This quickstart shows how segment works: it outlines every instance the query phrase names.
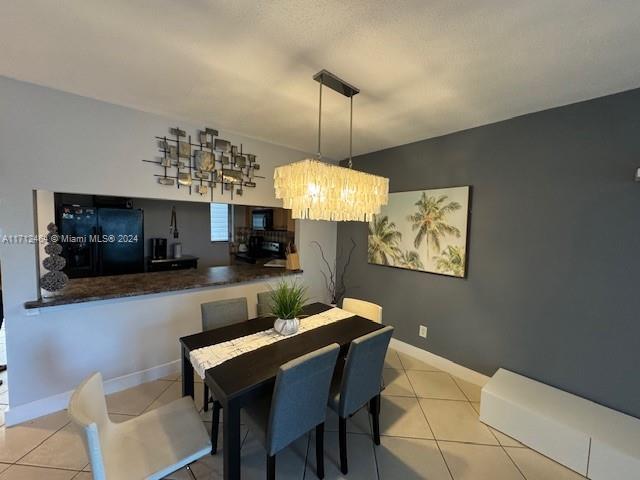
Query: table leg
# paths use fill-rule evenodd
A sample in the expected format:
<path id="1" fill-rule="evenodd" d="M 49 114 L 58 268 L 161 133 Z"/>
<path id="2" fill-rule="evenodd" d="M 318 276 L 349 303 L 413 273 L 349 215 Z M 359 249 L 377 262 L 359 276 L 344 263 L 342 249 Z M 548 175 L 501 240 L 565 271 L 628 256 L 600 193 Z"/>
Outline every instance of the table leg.
<path id="1" fill-rule="evenodd" d="M 189 352 L 183 345 L 182 350 L 182 396 L 190 396 L 194 399 L 194 371 L 190 361 Z"/>
<path id="2" fill-rule="evenodd" d="M 223 431 L 224 474 L 224 480 L 240 480 L 240 475 L 241 465 L 240 461 L 241 457 L 240 417 L 240 408 L 232 402 L 224 404 L 223 409 L 224 414 Z"/>

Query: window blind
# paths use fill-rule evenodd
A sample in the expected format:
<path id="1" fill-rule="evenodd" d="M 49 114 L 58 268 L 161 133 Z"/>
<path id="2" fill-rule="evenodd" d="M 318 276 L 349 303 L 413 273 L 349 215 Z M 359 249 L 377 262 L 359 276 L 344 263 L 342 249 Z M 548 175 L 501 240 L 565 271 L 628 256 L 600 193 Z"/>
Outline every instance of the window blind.
<path id="1" fill-rule="evenodd" d="M 210 203 L 210 220 L 211 241 L 229 241 L 229 205 L 222 203 Z"/>

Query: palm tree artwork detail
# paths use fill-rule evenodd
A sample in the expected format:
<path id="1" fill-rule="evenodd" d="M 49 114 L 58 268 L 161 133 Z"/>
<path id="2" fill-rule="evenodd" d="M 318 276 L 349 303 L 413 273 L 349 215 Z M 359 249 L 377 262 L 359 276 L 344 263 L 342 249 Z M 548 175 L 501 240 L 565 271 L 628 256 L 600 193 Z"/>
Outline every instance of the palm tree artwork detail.
<path id="1" fill-rule="evenodd" d="M 424 266 L 417 251 L 413 250 L 414 251 L 405 251 L 397 258 L 398 266 L 415 270 L 423 270 Z"/>
<path id="2" fill-rule="evenodd" d="M 372 221 L 369 225 L 368 248 L 368 257 L 370 263 L 376 263 L 384 265 L 392 265 L 395 260 L 401 253 L 400 249 L 398 245 L 402 237 L 401 233 L 396 229 L 396 225 L 392 222 L 389 222 L 388 216 L 374 215 Z"/>
<path id="3" fill-rule="evenodd" d="M 447 195 L 441 195 L 437 198 L 433 196 L 427 196 L 426 192 L 422 192 L 421 198 L 415 204 L 417 211 L 407 217 L 412 224 L 412 229 L 417 232 L 414 241 L 414 247 L 419 248 L 423 240 L 426 240 L 427 248 L 427 254 L 429 250 L 429 242 L 436 251 L 440 251 L 440 241 L 444 235 L 453 235 L 459 238 L 461 233 L 458 228 L 447 223 L 446 218 L 448 214 L 461 208 L 460 202 L 452 201 L 446 203 L 448 199 Z"/>
<path id="4" fill-rule="evenodd" d="M 457 277 L 466 277 L 466 267 L 467 228 L 469 207 L 470 186 L 427 190 L 390 193 L 388 205 L 382 207 L 381 212 L 373 217 L 369 224 L 368 239 L 368 259 L 369 263 L 422 271 Z"/>
<path id="5" fill-rule="evenodd" d="M 465 249 L 462 247 L 450 245 L 442 251 L 440 256 L 433 257 L 435 258 L 437 270 L 442 273 L 449 273 L 454 276 L 463 277 L 465 270 Z"/>

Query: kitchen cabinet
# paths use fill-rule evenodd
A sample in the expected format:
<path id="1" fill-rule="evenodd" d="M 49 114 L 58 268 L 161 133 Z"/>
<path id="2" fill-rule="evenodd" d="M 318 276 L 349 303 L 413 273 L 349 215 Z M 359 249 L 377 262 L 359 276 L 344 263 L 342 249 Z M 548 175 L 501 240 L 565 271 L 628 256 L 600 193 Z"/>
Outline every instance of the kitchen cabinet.
<path id="1" fill-rule="evenodd" d="M 273 224 L 272 229 L 275 230 L 295 232 L 295 221 L 292 217 L 291 211 L 292 210 L 274 207 L 272 208 L 273 214 Z M 247 207 L 245 211 L 245 224 L 249 226 L 252 225 L 252 213 L 254 209 L 264 210 L 264 207 Z"/>
<path id="2" fill-rule="evenodd" d="M 295 225 L 292 219 L 291 210 L 280 208 L 274 208 L 273 221 L 273 230 L 282 230 L 295 231 Z"/>

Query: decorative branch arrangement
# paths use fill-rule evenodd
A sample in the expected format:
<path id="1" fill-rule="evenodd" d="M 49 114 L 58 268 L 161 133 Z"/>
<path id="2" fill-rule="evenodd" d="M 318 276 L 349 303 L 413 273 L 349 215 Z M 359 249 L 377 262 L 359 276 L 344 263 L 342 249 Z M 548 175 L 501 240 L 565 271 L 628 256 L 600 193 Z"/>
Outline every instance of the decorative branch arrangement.
<path id="1" fill-rule="evenodd" d="M 338 271 L 338 265 L 343 255 L 341 251 L 336 257 L 336 263 L 335 270 L 331 268 L 331 267 L 325 256 L 323 249 L 319 242 L 314 240 L 310 243 L 317 245 L 322 259 L 327 268 L 328 274 L 323 269 L 321 272 L 324 278 L 327 290 L 330 295 L 332 304 L 338 304 L 338 303 L 346 293 L 345 275 L 351 261 L 353 251 L 355 250 L 356 244 L 352 237 L 350 239 L 352 244 L 346 257 L 346 260 L 341 271 Z"/>
<path id="2" fill-rule="evenodd" d="M 198 132 L 197 141 L 193 143 L 191 135 L 187 135 L 185 131 L 177 127 L 170 129 L 170 136 L 156 137 L 161 157 L 155 160 L 142 160 L 145 162 L 160 165 L 164 170 L 164 174 L 155 174 L 160 185 L 183 187 L 188 188 L 189 194 L 194 192 L 202 196 L 209 193 L 213 202 L 213 189 L 220 183 L 221 193 L 229 190 L 232 200 L 234 193 L 242 196 L 244 188 L 256 188 L 255 178 L 265 178 L 254 173 L 260 169 L 260 164 L 256 163 L 256 155 L 243 152 L 243 146 L 232 145 L 230 141 L 217 138 L 218 131 L 208 127 Z"/>

